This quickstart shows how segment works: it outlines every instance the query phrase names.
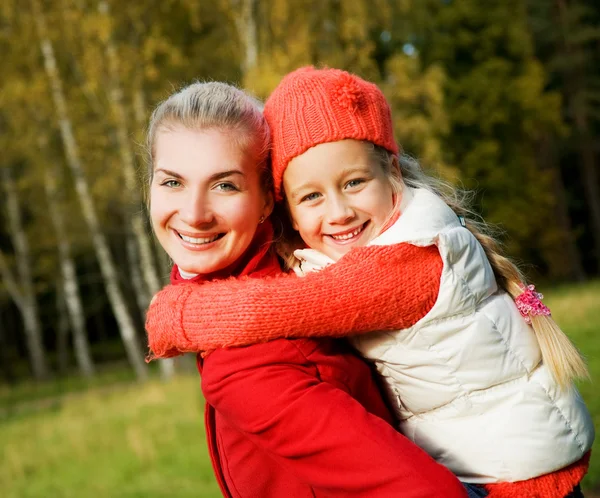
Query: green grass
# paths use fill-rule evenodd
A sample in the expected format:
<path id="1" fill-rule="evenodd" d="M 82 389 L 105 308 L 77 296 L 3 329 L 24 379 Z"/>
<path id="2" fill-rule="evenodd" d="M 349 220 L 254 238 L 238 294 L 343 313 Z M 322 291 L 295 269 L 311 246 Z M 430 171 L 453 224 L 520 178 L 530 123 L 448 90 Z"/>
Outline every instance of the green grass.
<path id="1" fill-rule="evenodd" d="M 213 476 L 204 438 L 203 419 L 203 403 L 200 396 L 198 377 L 177 377 L 167 385 L 156 379 L 144 384 L 114 384 L 108 388 L 97 387 L 85 393 L 69 394 L 52 406 L 47 406 L 43 399 L 39 410 L 29 409 L 17 416 L 5 418 L 0 424 L 0 447 L 3 454 L 0 469 L 0 487 L 4 498 L 144 497 L 221 497 Z"/>
<path id="2" fill-rule="evenodd" d="M 596 431 L 600 426 L 600 398 L 598 394 L 600 379 L 600 281 L 595 281 L 584 285 L 563 286 L 552 290 L 543 288 L 539 289 L 544 293 L 545 297 L 544 301 L 550 308 L 555 319 L 586 357 L 592 381 L 579 383 L 579 389 L 592 415 Z M 592 450 L 592 457 L 589 471 L 583 482 L 583 490 L 600 492 L 600 434 L 598 434 Z"/>
<path id="3" fill-rule="evenodd" d="M 143 385 L 133 382 L 127 370 L 117 369 L 102 373 L 92 382 L 79 379 L 66 379 L 43 385 L 25 384 L 11 390 L 0 385 L 0 488 L 2 498 L 65 498 L 106 497 L 110 498 L 197 497 L 209 498 L 221 496 L 213 476 L 204 438 L 203 407 L 197 375 L 181 376 L 166 384 L 155 378 Z M 600 376 L 600 282 L 594 282 L 581 286 L 567 286 L 554 289 L 542 289 L 555 317 L 588 358 L 593 382 L 581 383 L 580 389 L 594 417 L 596 427 L 600 427 L 600 397 L 594 395 Z M 592 490 L 600 490 L 600 444 L 596 443 L 589 474 L 583 484 L 589 498 Z"/>

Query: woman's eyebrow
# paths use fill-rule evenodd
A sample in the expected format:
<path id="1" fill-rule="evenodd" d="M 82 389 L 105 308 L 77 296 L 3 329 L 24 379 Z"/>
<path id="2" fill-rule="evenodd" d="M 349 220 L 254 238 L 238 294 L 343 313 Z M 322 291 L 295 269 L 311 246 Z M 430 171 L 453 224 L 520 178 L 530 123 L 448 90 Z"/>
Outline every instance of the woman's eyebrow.
<path id="1" fill-rule="evenodd" d="M 238 175 L 245 176 L 243 172 L 239 170 L 229 170 L 217 173 L 213 175 L 209 178 L 209 181 L 214 181 L 228 177 L 234 175 Z M 178 179 L 184 178 L 179 173 L 163 168 L 157 168 L 153 173 L 162 173 L 168 176 L 171 176 Z"/>
<path id="2" fill-rule="evenodd" d="M 242 171 L 238 170 L 229 170 L 223 172 L 217 173 L 215 174 L 210 177 L 210 181 L 213 181 L 222 179 L 236 174 L 241 176 L 244 177 L 245 175 Z"/>
<path id="3" fill-rule="evenodd" d="M 179 174 L 173 171 L 162 168 L 157 168 L 156 170 L 155 168 L 154 174 L 158 173 L 162 173 L 168 176 L 171 176 L 180 179 L 182 179 L 182 176 Z"/>

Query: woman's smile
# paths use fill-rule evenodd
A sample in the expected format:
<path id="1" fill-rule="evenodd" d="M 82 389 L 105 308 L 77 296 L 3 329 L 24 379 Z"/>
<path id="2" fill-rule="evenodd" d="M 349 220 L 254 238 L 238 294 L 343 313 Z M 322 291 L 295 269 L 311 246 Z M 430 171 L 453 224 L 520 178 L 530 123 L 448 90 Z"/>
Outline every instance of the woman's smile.
<path id="1" fill-rule="evenodd" d="M 225 233 L 207 234 L 201 234 L 193 236 L 185 235 L 177 230 L 173 229 L 173 232 L 182 240 L 182 244 L 187 248 L 194 250 L 199 249 L 206 249 L 208 245 L 213 243 L 221 239 L 226 235 Z"/>

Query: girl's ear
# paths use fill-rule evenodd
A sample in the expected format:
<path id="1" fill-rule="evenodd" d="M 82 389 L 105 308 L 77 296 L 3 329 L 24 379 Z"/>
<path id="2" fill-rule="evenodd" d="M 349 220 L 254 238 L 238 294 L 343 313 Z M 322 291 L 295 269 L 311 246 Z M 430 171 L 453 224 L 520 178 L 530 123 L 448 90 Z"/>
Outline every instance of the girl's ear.
<path id="1" fill-rule="evenodd" d="M 297 232 L 299 232 L 298 227 L 298 225 L 293 217 L 289 202 L 286 200 L 285 196 L 282 202 L 283 202 L 285 206 L 285 210 L 288 218 L 289 219 L 293 229 Z"/>
<path id="2" fill-rule="evenodd" d="M 393 155 L 391 163 L 391 174 L 397 177 L 397 179 L 402 180 L 402 177 L 401 170 L 398 157 L 395 155 Z"/>

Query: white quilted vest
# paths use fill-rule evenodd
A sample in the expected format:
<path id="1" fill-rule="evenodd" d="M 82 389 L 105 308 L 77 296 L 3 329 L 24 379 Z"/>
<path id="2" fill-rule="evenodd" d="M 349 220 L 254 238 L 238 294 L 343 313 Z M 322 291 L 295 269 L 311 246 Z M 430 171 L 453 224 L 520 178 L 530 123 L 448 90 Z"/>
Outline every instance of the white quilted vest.
<path id="1" fill-rule="evenodd" d="M 463 481 L 477 483 L 510 482 L 524 480 L 560 469 L 580 459 L 591 447 L 595 431 L 590 415 L 575 387 L 568 392 L 559 391 L 543 363 L 533 329 L 525 323 L 509 295 L 498 290 L 492 270 L 481 246 L 467 229 L 462 227 L 453 211 L 437 196 L 425 190 L 405 188 L 401 215 L 395 224 L 370 244 L 387 245 L 406 242 L 419 246 L 437 245 L 444 262 L 438 299 L 429 313 L 412 327 L 394 332 L 376 332 L 352 338 L 352 343 L 367 358 L 373 361 L 383 378 L 402 432 Z M 312 249 L 296 251 L 304 271 L 319 269 L 327 258 Z"/>

